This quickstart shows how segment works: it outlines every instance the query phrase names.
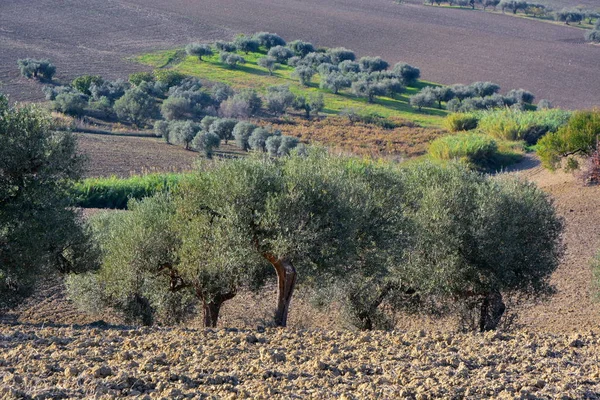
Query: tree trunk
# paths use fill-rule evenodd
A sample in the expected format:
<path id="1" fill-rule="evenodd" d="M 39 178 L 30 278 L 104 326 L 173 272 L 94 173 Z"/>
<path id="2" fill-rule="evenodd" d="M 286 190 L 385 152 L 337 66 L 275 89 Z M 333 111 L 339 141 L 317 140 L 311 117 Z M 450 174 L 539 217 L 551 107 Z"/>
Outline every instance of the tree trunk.
<path id="1" fill-rule="evenodd" d="M 505 311 L 506 307 L 503 301 L 501 293 L 497 291 L 487 294 L 483 299 L 481 306 L 481 311 L 479 325 L 480 332 L 490 331 L 496 329 Z"/>
<path id="2" fill-rule="evenodd" d="M 211 327 L 213 328 L 217 326 L 220 309 L 223 303 L 228 300 L 232 299 L 237 293 L 234 291 L 222 294 L 218 294 L 210 301 L 206 301 L 204 297 L 199 294 L 199 291 L 197 291 L 197 297 L 201 297 L 203 305 L 204 323 L 204 327 Z"/>
<path id="3" fill-rule="evenodd" d="M 213 328 L 217 326 L 218 319 L 221 303 L 212 302 L 203 304 L 204 316 L 204 327 L 213 327 Z"/>
<path id="4" fill-rule="evenodd" d="M 269 254 L 265 254 L 264 256 L 273 266 L 277 274 L 278 282 L 278 298 L 277 307 L 274 318 L 276 326 L 283 327 L 287 326 L 287 318 L 292 296 L 294 290 L 297 277 L 297 273 L 295 268 L 289 260 L 285 259 L 278 259 Z"/>

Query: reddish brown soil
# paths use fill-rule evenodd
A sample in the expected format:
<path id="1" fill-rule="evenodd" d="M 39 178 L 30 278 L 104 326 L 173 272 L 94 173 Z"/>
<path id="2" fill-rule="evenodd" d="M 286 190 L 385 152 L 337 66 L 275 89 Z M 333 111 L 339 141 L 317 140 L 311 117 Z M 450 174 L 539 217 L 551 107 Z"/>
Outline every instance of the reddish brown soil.
<path id="1" fill-rule="evenodd" d="M 135 174 L 154 172 L 174 172 L 190 170 L 198 157 L 198 153 L 187 151 L 180 147 L 169 145 L 159 139 L 89 134 L 77 134 L 80 151 L 88 157 L 87 176 L 113 176 L 125 177 Z"/>
<path id="2" fill-rule="evenodd" d="M 181 45 L 193 40 L 210 40 L 233 37 L 237 32 L 275 31 L 290 39 L 301 38 L 325 46 L 344 46 L 355 49 L 360 55 L 381 55 L 391 62 L 404 61 L 421 67 L 425 79 L 449 84 L 479 80 L 494 80 L 506 90 L 519 87 L 533 91 L 540 98 L 547 98 L 564 107 L 581 108 L 599 105 L 600 80 L 597 75 L 600 47 L 584 44 L 581 29 L 481 12 L 423 6 L 416 0 L 399 4 L 391 0 L 304 0 L 284 0 L 275 2 L 266 0 L 207 0 L 202 2 L 187 0 L 108 0 L 100 2 L 89 0 L 42 0 L 33 7 L 26 0 L 3 0 L 0 6 L 0 78 L 4 85 L 3 90 L 20 100 L 40 98 L 39 86 L 18 77 L 15 61 L 20 57 L 49 57 L 57 64 L 59 78 L 66 79 L 85 73 L 101 74 L 108 77 L 122 76 L 141 67 L 123 60 L 126 56 L 151 50 Z"/>

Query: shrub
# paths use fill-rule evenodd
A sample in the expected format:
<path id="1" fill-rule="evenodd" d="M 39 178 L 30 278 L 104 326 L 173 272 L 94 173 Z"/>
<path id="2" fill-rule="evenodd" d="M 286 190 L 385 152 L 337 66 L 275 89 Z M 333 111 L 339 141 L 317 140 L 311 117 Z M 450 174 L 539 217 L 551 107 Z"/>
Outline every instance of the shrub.
<path id="1" fill-rule="evenodd" d="M 248 140 L 252 133 L 257 127 L 255 124 L 245 121 L 239 121 L 235 126 L 233 130 L 233 136 L 235 140 L 236 145 L 241 149 L 245 151 L 249 150 L 249 144 Z"/>
<path id="2" fill-rule="evenodd" d="M 212 157 L 214 149 L 215 148 L 220 146 L 221 138 L 216 134 L 212 132 L 199 132 L 194 138 L 191 144 L 192 148 L 197 151 L 203 152 L 206 157 L 210 159 Z"/>
<path id="3" fill-rule="evenodd" d="M 371 73 L 373 72 L 386 70 L 390 65 L 385 61 L 379 57 L 363 57 L 359 60 L 360 70 L 363 72 Z"/>
<path id="4" fill-rule="evenodd" d="M 216 134 L 220 139 L 225 141 L 225 144 L 227 144 L 229 139 L 233 139 L 233 131 L 235 127 L 238 122 L 236 119 L 228 118 L 224 118 L 222 119 L 218 119 L 213 122 L 210 126 L 210 132 Z"/>
<path id="5" fill-rule="evenodd" d="M 158 69 L 153 72 L 155 78 L 157 82 L 165 84 L 168 88 L 179 85 L 185 78 L 186 80 L 186 75 L 176 71 L 164 69 Z"/>
<path id="6" fill-rule="evenodd" d="M 80 92 L 88 96 L 92 96 L 91 95 L 90 87 L 94 84 L 95 85 L 101 85 L 104 81 L 101 76 L 89 75 L 83 75 L 76 78 L 72 81 L 71 86 Z"/>
<path id="7" fill-rule="evenodd" d="M 268 56 L 274 58 L 280 63 L 284 64 L 288 62 L 288 60 L 294 56 L 294 53 L 289 48 L 281 46 L 276 46 L 271 48 L 268 52 Z"/>
<path id="8" fill-rule="evenodd" d="M 277 65 L 277 59 L 273 57 L 269 56 L 265 57 L 263 57 L 259 59 L 258 58 L 257 64 L 262 67 L 268 70 L 269 71 L 269 75 L 273 75 L 273 71 L 276 69 Z"/>
<path id="9" fill-rule="evenodd" d="M 393 69 L 393 73 L 397 75 L 402 80 L 405 85 L 412 85 L 417 82 L 420 77 L 420 69 L 405 63 L 397 63 Z"/>
<path id="10" fill-rule="evenodd" d="M 589 156 L 595 151 L 600 133 L 600 110 L 592 110 L 590 111 L 578 111 L 573 113 L 567 124 L 555 132 L 548 134 L 538 141 L 537 152 L 544 167 L 553 170 L 559 166 L 562 159 L 569 156 L 577 154 L 578 155 Z"/>
<path id="11" fill-rule="evenodd" d="M 87 103 L 86 98 L 80 93 L 72 93 L 66 92 L 57 95 L 52 104 L 54 110 L 61 112 L 68 115 L 75 116 L 79 116 L 83 114 L 85 107 Z"/>
<path id="12" fill-rule="evenodd" d="M 268 49 L 273 48 L 277 46 L 286 46 L 286 41 L 278 35 L 273 33 L 263 32 L 255 33 L 254 37 L 259 43 L 261 45 Z"/>
<path id="13" fill-rule="evenodd" d="M 234 53 L 230 53 L 222 52 L 220 54 L 220 62 L 225 64 L 231 68 L 234 69 L 239 64 L 245 64 L 245 59 L 242 57 Z"/>
<path id="14" fill-rule="evenodd" d="M 493 139 L 480 134 L 466 133 L 446 136 L 437 139 L 432 142 L 429 147 L 429 154 L 433 159 L 446 161 L 453 160 L 458 160 L 478 169 L 490 169 L 497 166 L 498 150 L 498 145 Z"/>
<path id="15" fill-rule="evenodd" d="M 209 56 L 213 55 L 213 52 L 209 44 L 189 43 L 191 44 L 186 45 L 185 50 L 188 55 L 193 56 L 197 56 L 200 61 L 201 61 L 203 56 Z"/>
<path id="16" fill-rule="evenodd" d="M 130 74 L 128 79 L 131 84 L 135 86 L 139 86 L 142 82 L 153 82 L 155 81 L 155 77 L 152 73 L 148 72 L 137 72 Z"/>
<path id="17" fill-rule="evenodd" d="M 19 68 L 22 76 L 29 78 L 33 78 L 42 80 L 51 81 L 56 71 L 56 67 L 47 59 L 37 60 L 35 59 L 28 58 L 24 59 L 19 59 L 17 62 Z"/>
<path id="18" fill-rule="evenodd" d="M 78 211 L 73 208 L 69 193 L 74 182 L 81 178 L 85 160 L 78 154 L 76 139 L 70 132 L 56 132 L 51 117 L 37 106 L 29 105 L 10 107 L 7 98 L 0 94 L 0 155 L 2 175 L 0 182 L 0 213 L 1 217 L 0 234 L 0 282 L 0 308 L 12 306 L 31 293 L 37 282 L 43 283 L 59 273 L 77 272 L 94 267 L 95 262 L 92 243 Z"/>
<path id="19" fill-rule="evenodd" d="M 355 61 L 356 57 L 354 52 L 342 47 L 332 48 L 328 50 L 328 52 L 331 58 L 332 63 L 337 65 L 345 61 Z"/>
<path id="20" fill-rule="evenodd" d="M 315 48 L 312 44 L 308 42 L 304 42 L 299 40 L 295 40 L 295 41 L 288 43 L 288 47 L 293 51 L 295 55 L 300 57 L 304 57 L 310 53 L 311 53 L 315 52 Z"/>
<path id="21" fill-rule="evenodd" d="M 115 102 L 114 109 L 120 119 L 128 120 L 138 126 L 142 125 L 149 119 L 158 112 L 157 107 L 153 98 L 149 96 L 144 92 L 137 88 L 134 88 L 127 90 L 123 96 Z"/>
<path id="22" fill-rule="evenodd" d="M 447 129 L 452 132 L 464 131 L 468 131 L 477 128 L 478 124 L 478 119 L 475 115 L 471 114 L 451 114 L 446 117 L 444 124 Z"/>
<path id="23" fill-rule="evenodd" d="M 538 139 L 549 132 L 555 132 L 569 120 L 570 113 L 562 110 L 551 110 L 531 112 L 508 109 L 488 111 L 479 114 L 479 123 L 478 127 L 481 132 L 496 138 L 504 140 L 523 140 L 530 144 L 535 144 Z"/>
<path id="24" fill-rule="evenodd" d="M 312 78 L 315 74 L 315 70 L 310 67 L 304 66 L 297 66 L 292 74 L 292 76 L 298 78 L 300 82 L 303 86 L 309 86 L 310 82 Z"/>
<path id="25" fill-rule="evenodd" d="M 237 49 L 238 50 L 243 52 L 247 54 L 251 52 L 258 52 L 260 45 L 259 41 L 249 36 L 243 35 L 239 35 L 235 37 L 234 43 Z"/>
<path id="26" fill-rule="evenodd" d="M 75 184 L 71 192 L 71 196 L 75 206 L 86 208 L 126 209 L 130 199 L 140 200 L 147 197 L 150 197 L 157 193 L 168 192 L 173 190 L 184 177 L 179 174 L 170 173 L 168 174 L 150 174 L 125 178 L 119 178 L 114 176 L 105 178 L 88 178 Z"/>
<path id="27" fill-rule="evenodd" d="M 221 41 L 216 41 L 214 44 L 215 48 L 221 52 L 227 52 L 227 53 L 236 51 L 236 47 L 235 43 L 231 42 Z"/>

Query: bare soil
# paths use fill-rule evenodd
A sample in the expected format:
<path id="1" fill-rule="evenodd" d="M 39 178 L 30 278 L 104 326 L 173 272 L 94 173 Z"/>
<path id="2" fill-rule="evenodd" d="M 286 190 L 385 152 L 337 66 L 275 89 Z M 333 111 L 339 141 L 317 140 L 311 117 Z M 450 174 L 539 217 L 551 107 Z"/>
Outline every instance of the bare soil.
<path id="1" fill-rule="evenodd" d="M 127 177 L 131 175 L 154 172 L 178 172 L 191 170 L 198 157 L 198 153 L 187 151 L 181 147 L 169 145 L 160 139 L 96 134 L 77 134 L 80 151 L 87 156 L 87 176 L 93 177 L 110 176 Z"/>
<path id="2" fill-rule="evenodd" d="M 240 32 L 250 33 L 262 30 L 278 32 L 289 39 L 302 38 L 323 46 L 344 46 L 356 50 L 359 55 L 381 55 L 391 62 L 403 61 L 421 67 L 424 79 L 448 84 L 487 80 L 498 82 L 505 90 L 522 87 L 561 106 L 569 108 L 585 108 L 599 105 L 600 80 L 597 76 L 600 47 L 583 43 L 583 33 L 581 29 L 487 13 L 456 9 L 425 7 L 416 0 L 398 4 L 391 0 L 344 0 L 286 0 L 274 2 L 265 0 L 207 0 L 202 2 L 187 0 L 108 0 L 100 2 L 92 0 L 40 0 L 33 8 L 27 0 L 3 0 L 0 5 L 0 80 L 3 84 L 2 90 L 8 93 L 16 100 L 38 100 L 41 96 L 40 85 L 19 77 L 16 65 L 16 59 L 27 57 L 49 57 L 58 66 L 58 79 L 65 81 L 84 73 L 101 74 L 108 78 L 125 77 L 127 73 L 145 68 L 124 60 L 128 56 L 157 49 L 183 45 L 194 40 L 228 39 Z M 595 1 L 587 0 L 593 6 Z"/>

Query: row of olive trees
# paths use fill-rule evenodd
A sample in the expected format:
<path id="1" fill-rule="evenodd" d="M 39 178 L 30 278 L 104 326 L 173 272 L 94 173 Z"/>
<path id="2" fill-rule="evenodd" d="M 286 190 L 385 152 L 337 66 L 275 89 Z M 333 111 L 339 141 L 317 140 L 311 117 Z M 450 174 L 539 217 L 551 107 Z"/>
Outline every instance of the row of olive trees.
<path id="1" fill-rule="evenodd" d="M 424 107 L 432 107 L 437 104 L 438 108 L 442 109 L 442 102 L 446 103 L 446 109 L 452 112 L 469 112 L 473 111 L 506 107 L 517 107 L 521 109 L 533 103 L 535 96 L 530 92 L 523 89 L 513 89 L 503 96 L 499 94 L 500 86 L 491 82 L 475 82 L 469 85 L 456 84 L 451 86 L 426 86 L 419 92 L 409 98 L 410 104 L 420 110 Z M 542 105 L 547 103 L 545 100 Z"/>
<path id="2" fill-rule="evenodd" d="M 202 307 L 206 326 L 216 326 L 221 305 L 245 288 L 260 293 L 270 268 L 276 276 L 278 290 L 274 322 L 285 327 L 296 283 L 339 294 L 329 298 L 343 303 L 356 326 L 365 329 L 385 327 L 384 304 L 419 312 L 444 310 L 448 304 L 467 304 L 480 315 L 475 330 L 495 329 L 504 311 L 503 294 L 536 296 L 552 292 L 548 279 L 559 263 L 561 248 L 559 239 L 562 227 L 548 196 L 534 186 L 509 177 L 489 178 L 454 164 L 447 167 L 426 163 L 397 169 L 394 165 L 326 155 L 325 151 L 317 150 L 282 158 L 249 157 L 207 166 L 183 182 L 175 192 L 132 203 L 127 215 L 100 217 L 93 222 L 102 252 L 102 266 L 98 271 L 70 276 L 67 286 L 71 297 L 84 309 L 115 308 L 133 320 L 149 323 L 158 318 L 164 321 L 182 321 L 196 303 Z"/>

